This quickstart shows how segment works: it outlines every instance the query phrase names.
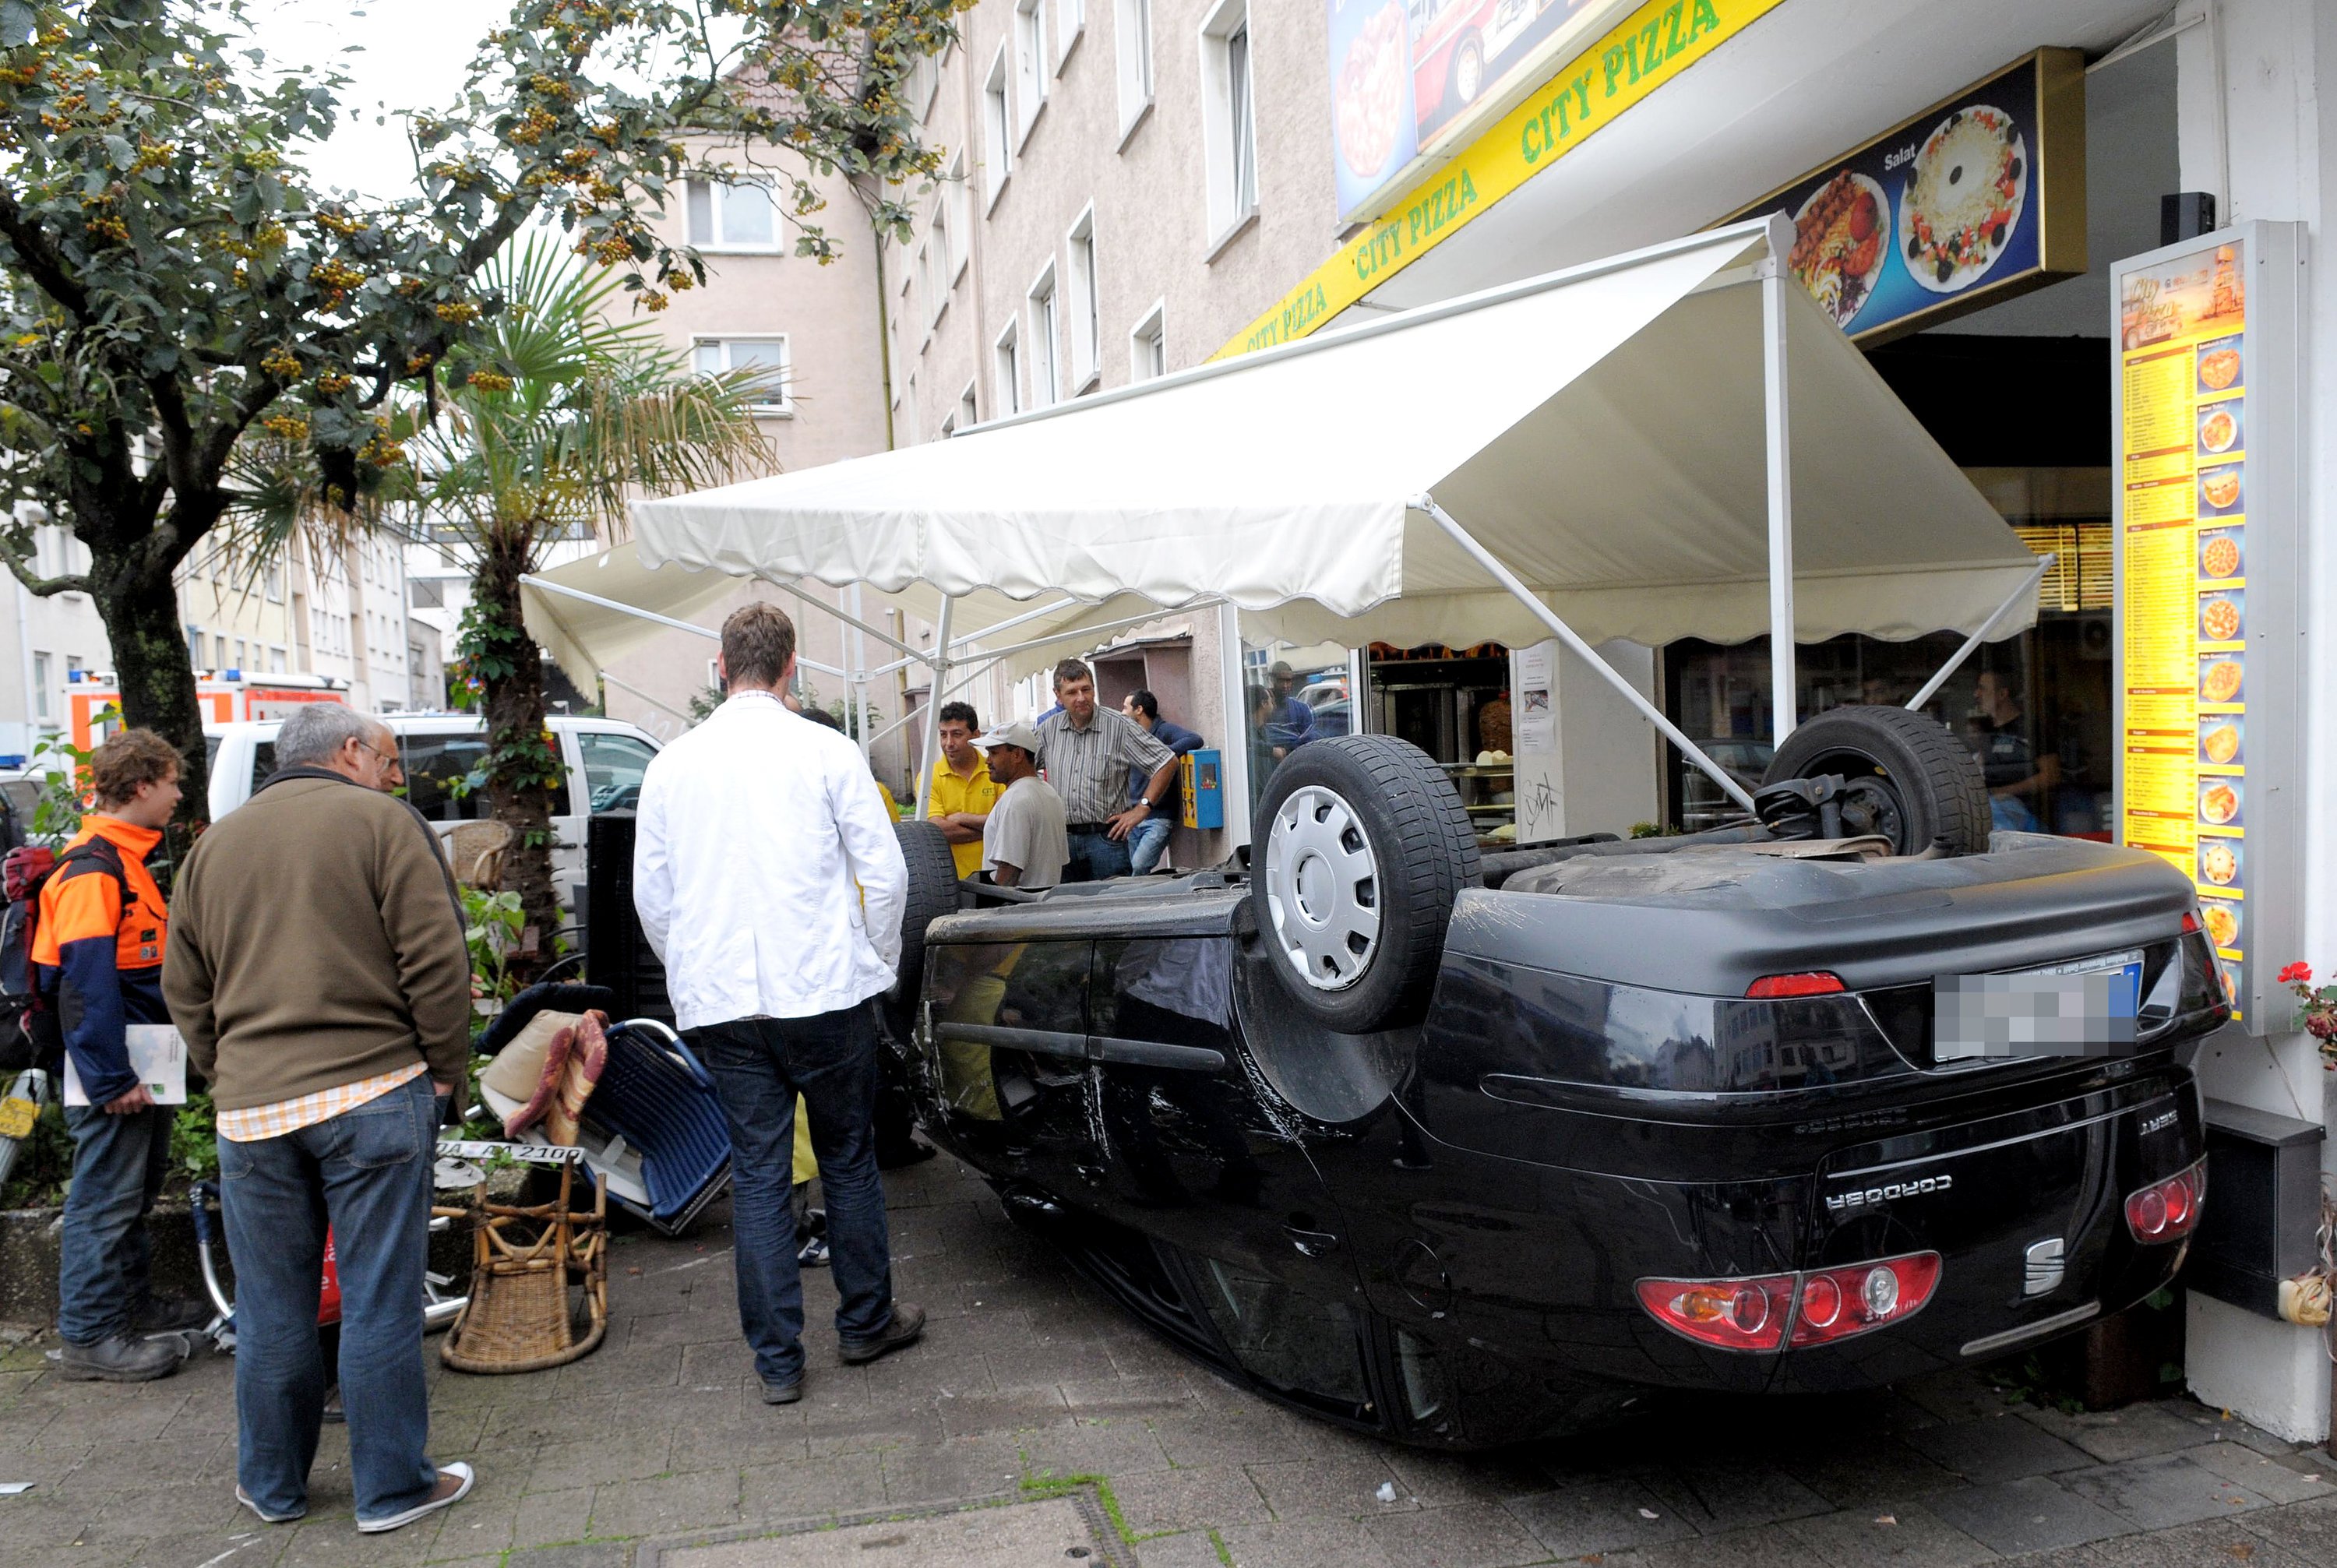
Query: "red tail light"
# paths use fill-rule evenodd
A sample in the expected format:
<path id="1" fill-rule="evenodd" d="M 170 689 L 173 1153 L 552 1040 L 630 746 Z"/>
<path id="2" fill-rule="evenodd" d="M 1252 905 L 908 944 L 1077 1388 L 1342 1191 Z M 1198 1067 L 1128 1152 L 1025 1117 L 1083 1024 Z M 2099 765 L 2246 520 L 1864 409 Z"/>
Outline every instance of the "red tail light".
<path id="1" fill-rule="evenodd" d="M 2180 929 L 2185 934 L 2196 934 L 2203 928 L 2200 915 L 2195 910 L 2185 912 L 2182 916 Z"/>
<path id="2" fill-rule="evenodd" d="M 1789 1342 L 1795 1346 L 1829 1343 L 1903 1320 L 1921 1309 L 1936 1289 L 1942 1270 L 1939 1254 L 1927 1252 L 1804 1274 L 1800 1297 L 1801 1308 Z"/>
<path id="3" fill-rule="evenodd" d="M 1846 987 L 1839 976 L 1828 972 L 1804 972 L 1765 976 L 1756 979 L 1748 986 L 1745 995 L 1753 999 L 1775 999 L 1843 993 Z"/>
<path id="4" fill-rule="evenodd" d="M 1747 1279 L 1710 1280 L 1644 1279 L 1636 1288 L 1643 1306 L 1663 1325 L 1693 1340 L 1730 1349 L 1758 1351 L 1775 1349 L 1783 1343 L 1794 1306 L 1798 1276 L 1787 1274 Z"/>
<path id="5" fill-rule="evenodd" d="M 2156 1244 L 2176 1240 L 2189 1234 L 2196 1228 L 2206 1189 L 2206 1172 L 2204 1160 L 2168 1179 L 2140 1190 L 2125 1199 L 2125 1212 L 2131 1234 L 2139 1243 Z"/>
<path id="6" fill-rule="evenodd" d="M 1804 1273 L 1712 1280 L 1643 1279 L 1635 1286 L 1643 1307 L 1663 1326 L 1697 1342 L 1733 1350 L 1774 1351 L 1789 1342 L 1795 1346 L 1828 1343 L 1903 1320 L 1920 1310 L 1935 1290 L 1942 1271 L 1939 1255 L 1927 1252 Z"/>

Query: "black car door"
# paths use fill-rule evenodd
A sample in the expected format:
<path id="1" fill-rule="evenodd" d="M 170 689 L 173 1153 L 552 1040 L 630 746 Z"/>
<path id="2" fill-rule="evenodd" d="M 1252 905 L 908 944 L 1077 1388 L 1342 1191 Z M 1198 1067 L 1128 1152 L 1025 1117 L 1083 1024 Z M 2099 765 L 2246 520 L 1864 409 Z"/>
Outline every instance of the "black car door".
<path id="1" fill-rule="evenodd" d="M 1330 1198 L 1305 1148 L 1304 1121 L 1280 1103 L 1245 1063 L 1235 1023 L 1233 941 L 1218 936 L 1109 938 L 1097 942 L 1090 987 L 1089 1014 L 1106 1174 L 1099 1194 L 1109 1216 L 1175 1249 L 1193 1290 L 1228 1351 L 1248 1372 L 1292 1396 L 1353 1416 L 1369 1408 L 1354 1269 Z"/>

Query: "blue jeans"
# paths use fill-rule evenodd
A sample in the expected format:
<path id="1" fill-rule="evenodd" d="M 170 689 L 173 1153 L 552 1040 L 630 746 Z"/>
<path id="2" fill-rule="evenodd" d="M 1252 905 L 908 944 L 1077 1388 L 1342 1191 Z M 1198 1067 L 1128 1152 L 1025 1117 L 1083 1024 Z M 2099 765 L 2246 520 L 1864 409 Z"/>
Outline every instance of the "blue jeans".
<path id="1" fill-rule="evenodd" d="M 1067 841 L 1069 858 L 1061 879 L 1067 882 L 1096 881 L 1130 874 L 1131 863 L 1129 841 L 1113 839 L 1103 831 L 1070 832 Z"/>
<path id="2" fill-rule="evenodd" d="M 1127 840 L 1131 873 L 1138 875 L 1146 875 L 1153 870 L 1165 852 L 1175 824 L 1166 817 L 1149 817 L 1131 831 Z"/>
<path id="3" fill-rule="evenodd" d="M 869 1339 L 883 1332 L 892 1318 L 888 1225 L 875 1154 L 873 1122 L 879 1074 L 875 1022 L 871 1004 L 864 1004 L 802 1018 L 739 1020 L 692 1029 L 688 1043 L 715 1080 L 732 1142 L 734 1253 L 741 1327 L 764 1383 L 782 1387 L 802 1377 L 803 1303 L 791 1195 L 796 1097 L 804 1099 L 823 1188 L 833 1276 L 840 1298 L 835 1327 L 843 1339 Z"/>
<path id="4" fill-rule="evenodd" d="M 116 1115 L 93 1106 L 65 1108 L 65 1121 L 75 1145 L 71 1184 L 64 1209 L 61 1241 L 59 1329 L 64 1338 L 78 1346 L 92 1346 L 130 1330 L 132 1314 L 149 1291 L 151 1241 L 146 1222 L 166 1174 L 174 1108 L 160 1107 Z"/>
<path id="5" fill-rule="evenodd" d="M 422 1315 L 438 1106 L 426 1073 L 347 1112 L 283 1136 L 249 1142 L 219 1140 L 222 1218 L 235 1272 L 240 1484 L 262 1510 L 273 1515 L 302 1514 L 328 1386 L 317 1327 L 327 1230 L 331 1228 L 341 1295 L 338 1380 L 347 1417 L 356 1513 L 360 1521 L 385 1518 L 425 1500 L 436 1484 L 437 1468 L 424 1455 L 429 1421 Z"/>

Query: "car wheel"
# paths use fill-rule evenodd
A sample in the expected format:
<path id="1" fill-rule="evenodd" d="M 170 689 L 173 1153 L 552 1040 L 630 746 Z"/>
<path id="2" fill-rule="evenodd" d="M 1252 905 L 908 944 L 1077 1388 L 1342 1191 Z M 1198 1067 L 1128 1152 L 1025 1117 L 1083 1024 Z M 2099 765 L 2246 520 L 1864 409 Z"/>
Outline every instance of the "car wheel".
<path id="1" fill-rule="evenodd" d="M 927 819 L 895 823 L 895 833 L 907 871 L 907 889 L 902 924 L 900 956 L 886 1008 L 899 1037 L 905 1039 L 921 988 L 926 929 L 933 920 L 959 907 L 959 884 L 951 846 L 939 827 Z"/>
<path id="2" fill-rule="evenodd" d="M 1764 776 L 1763 784 L 1838 774 L 1845 779 L 1844 832 L 1853 834 L 1879 833 L 1890 838 L 1897 854 L 1916 854 L 1941 842 L 1950 856 L 1986 852 L 1992 825 L 1990 799 L 1978 760 L 1946 727 L 1925 715 L 1899 707 L 1853 705 L 1828 710 L 1797 727 L 1779 749 Z"/>
<path id="3" fill-rule="evenodd" d="M 1394 1028 L 1419 1021 L 1433 986 L 1452 903 L 1460 889 L 1479 882 L 1479 853 L 1466 812 L 1448 776 L 1419 748 L 1392 737 L 1365 735 L 1315 741 L 1297 749 L 1272 775 L 1252 828 L 1252 896 L 1259 930 L 1282 985 L 1313 1019 L 1333 1030 L 1352 1034 Z"/>

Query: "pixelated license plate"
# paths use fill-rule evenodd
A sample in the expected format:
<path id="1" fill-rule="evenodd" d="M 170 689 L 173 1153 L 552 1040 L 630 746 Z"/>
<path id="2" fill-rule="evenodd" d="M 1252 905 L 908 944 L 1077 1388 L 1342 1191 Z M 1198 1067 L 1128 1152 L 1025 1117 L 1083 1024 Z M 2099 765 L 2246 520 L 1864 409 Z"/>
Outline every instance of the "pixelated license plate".
<path id="1" fill-rule="evenodd" d="M 2130 949 L 2021 971 L 1970 975 L 1941 975 L 1935 981 L 1934 1063 L 1990 1060 L 2101 1055 L 2134 1041 L 2143 963 L 2142 951 Z"/>

